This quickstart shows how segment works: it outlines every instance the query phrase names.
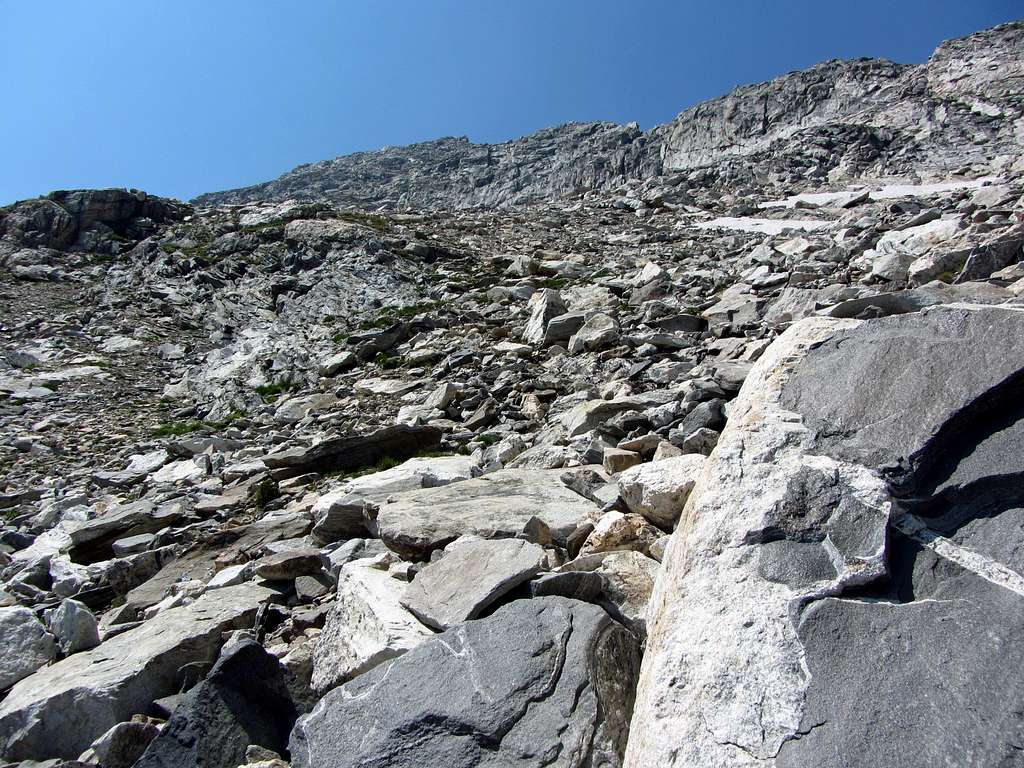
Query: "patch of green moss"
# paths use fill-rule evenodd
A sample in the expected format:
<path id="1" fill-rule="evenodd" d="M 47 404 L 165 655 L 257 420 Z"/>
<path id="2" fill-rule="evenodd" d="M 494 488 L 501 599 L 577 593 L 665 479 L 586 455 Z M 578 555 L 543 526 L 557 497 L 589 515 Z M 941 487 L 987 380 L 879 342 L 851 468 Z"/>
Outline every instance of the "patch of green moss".
<path id="1" fill-rule="evenodd" d="M 283 230 L 288 222 L 282 219 L 278 219 L 254 225 L 248 225 L 240 227 L 240 231 L 244 233 L 256 233 L 265 232 L 273 230 Z"/>
<path id="2" fill-rule="evenodd" d="M 388 231 L 391 227 L 391 222 L 385 217 L 379 215 L 371 214 L 359 211 L 347 211 L 338 213 L 338 218 L 344 221 L 368 226 L 382 232 Z"/>
<path id="3" fill-rule="evenodd" d="M 182 421 L 164 423 L 153 430 L 152 435 L 154 438 L 177 437 L 190 434 L 208 427 L 204 422 L 196 420 L 184 420 Z"/>
<path id="4" fill-rule="evenodd" d="M 282 380 L 284 381 L 259 386 L 255 388 L 256 393 L 262 397 L 265 402 L 273 402 L 282 394 L 295 391 L 300 387 L 300 383 L 289 380 Z"/>
<path id="5" fill-rule="evenodd" d="M 539 287 L 558 290 L 564 287 L 568 284 L 568 279 L 564 278 L 548 278 L 539 282 Z"/>
<path id="6" fill-rule="evenodd" d="M 383 314 L 372 320 L 363 321 L 359 325 L 359 329 L 363 331 L 388 328 L 398 322 L 411 319 L 419 315 L 437 311 L 441 306 L 441 302 L 420 302 L 420 303 L 399 307 L 388 308 Z"/>
<path id="7" fill-rule="evenodd" d="M 390 356 L 383 352 L 379 352 L 375 357 L 373 361 L 385 370 L 392 370 L 401 367 L 402 363 L 402 359 L 396 356 Z"/>

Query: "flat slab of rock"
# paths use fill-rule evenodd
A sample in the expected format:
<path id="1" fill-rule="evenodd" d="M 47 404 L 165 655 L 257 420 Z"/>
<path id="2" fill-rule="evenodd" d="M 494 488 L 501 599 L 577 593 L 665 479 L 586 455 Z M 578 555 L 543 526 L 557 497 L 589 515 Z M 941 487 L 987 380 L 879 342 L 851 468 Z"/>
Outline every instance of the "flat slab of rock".
<path id="1" fill-rule="evenodd" d="M 295 768 L 364 766 L 472 768 L 487 766 L 515 768 L 619 766 L 627 737 L 639 648 L 635 639 L 598 607 L 556 596 L 512 602 L 486 619 L 468 622 L 430 639 L 394 661 L 381 666 L 328 693 L 308 715 L 298 720 L 289 744 Z"/>
<path id="2" fill-rule="evenodd" d="M 92 650 L 79 653 L 41 670 L 15 685 L 0 706 L 0 747 L 7 760 L 75 759 L 95 740 L 116 724 L 146 710 L 154 700 L 177 692 L 176 674 L 183 665 L 199 661 L 211 662 L 217 655 L 224 632 L 251 626 L 258 609 L 275 594 L 252 583 L 209 592 L 188 606 L 167 610 L 139 627 L 116 636 Z"/>
<path id="3" fill-rule="evenodd" d="M 270 469 L 289 469 L 305 472 L 314 471 L 322 473 L 331 471 L 355 469 L 373 465 L 384 457 L 404 459 L 424 451 L 436 449 L 440 445 L 441 433 L 437 428 L 422 426 L 398 425 L 376 431 L 368 435 L 349 436 L 327 439 L 308 447 L 287 449 L 267 455 L 262 460 Z"/>
<path id="4" fill-rule="evenodd" d="M 424 623 L 434 628 L 443 630 L 466 620 L 473 619 L 502 596 L 540 572 L 545 560 L 545 552 L 541 546 L 519 539 L 457 541 L 447 547 L 443 558 L 423 568 L 411 582 L 402 600 L 403 604 Z"/>
<path id="5" fill-rule="evenodd" d="M 597 519 L 601 510 L 598 506 L 566 487 L 559 478 L 560 472 L 505 469 L 475 479 L 440 488 L 425 489 L 398 494 L 390 501 L 381 506 L 376 519 L 376 529 L 389 548 L 407 558 L 424 559 L 435 549 L 441 548 L 462 535 L 471 535 L 489 539 L 512 538 L 522 531 L 527 522 L 535 516 L 547 524 L 556 540 L 563 543 L 581 520 Z"/>
<path id="6" fill-rule="evenodd" d="M 317 539 L 325 543 L 365 535 L 364 509 L 367 504 L 378 505 L 394 493 L 428 487 L 438 487 L 471 478 L 480 471 L 468 456 L 414 457 L 393 468 L 349 480 L 323 495 L 313 506 L 312 513 L 316 521 L 312 532 Z"/>
<path id="7" fill-rule="evenodd" d="M 343 566 L 339 574 L 336 602 L 329 615 L 314 651 L 312 685 L 316 691 L 323 692 L 404 653 L 433 634 L 399 603 L 408 585 L 390 576 L 388 572 L 376 569 L 356 561 Z"/>

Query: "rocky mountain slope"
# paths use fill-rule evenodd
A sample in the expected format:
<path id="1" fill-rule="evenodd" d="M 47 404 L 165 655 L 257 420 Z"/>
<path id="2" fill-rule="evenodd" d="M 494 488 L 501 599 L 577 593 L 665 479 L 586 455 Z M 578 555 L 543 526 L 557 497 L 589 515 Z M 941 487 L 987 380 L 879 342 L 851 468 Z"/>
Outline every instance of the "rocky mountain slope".
<path id="1" fill-rule="evenodd" d="M 122 189 L 60 192 L 0 209 L 0 751 L 5 764 L 191 767 L 374 766 L 1011 766 L 1021 762 L 1020 633 L 1024 587 L 1020 493 L 1021 383 L 1024 378 L 1024 164 L 1021 160 L 1021 23 L 947 43 L 921 68 L 866 61 L 826 64 L 693 108 L 660 130 L 573 125 L 489 149 L 450 139 L 312 165 L 265 186 L 184 204 Z"/>
<path id="2" fill-rule="evenodd" d="M 858 179 L 954 172 L 975 163 L 1008 162 L 1021 154 L 1024 68 L 1019 59 L 1024 27 L 1015 22 L 941 45 L 927 63 L 913 67 L 882 60 L 831 61 L 763 83 L 740 87 L 728 95 L 688 108 L 670 123 L 643 132 L 634 124 L 621 126 L 610 123 L 570 124 L 497 145 L 473 144 L 465 138 L 447 138 L 415 145 L 354 154 L 299 167 L 268 183 L 199 196 L 195 202 L 203 205 L 296 199 L 326 200 L 341 206 L 381 209 L 503 207 L 566 197 L 597 189 L 610 190 L 630 180 L 662 179 L 671 188 L 685 182 L 696 171 L 726 176 L 731 183 L 846 183 Z"/>

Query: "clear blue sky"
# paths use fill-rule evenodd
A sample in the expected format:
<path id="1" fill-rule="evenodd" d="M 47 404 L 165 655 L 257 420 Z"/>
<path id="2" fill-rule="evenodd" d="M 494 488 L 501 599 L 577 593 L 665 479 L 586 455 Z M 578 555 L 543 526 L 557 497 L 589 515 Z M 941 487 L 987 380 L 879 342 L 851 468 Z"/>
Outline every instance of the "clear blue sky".
<path id="1" fill-rule="evenodd" d="M 913 64 L 925 60 L 938 42 L 1024 15 L 1023 0 L 502 0 L 0 0 L 0 78 L 5 106 L 0 115 L 0 205 L 60 188 L 123 186 L 186 199 L 200 193 L 265 181 L 299 164 L 351 152 L 451 135 L 466 135 L 475 141 L 500 141 L 563 122 L 592 120 L 637 121 L 645 128 L 667 121 L 687 106 L 743 85 L 832 58 L 875 56 Z"/>

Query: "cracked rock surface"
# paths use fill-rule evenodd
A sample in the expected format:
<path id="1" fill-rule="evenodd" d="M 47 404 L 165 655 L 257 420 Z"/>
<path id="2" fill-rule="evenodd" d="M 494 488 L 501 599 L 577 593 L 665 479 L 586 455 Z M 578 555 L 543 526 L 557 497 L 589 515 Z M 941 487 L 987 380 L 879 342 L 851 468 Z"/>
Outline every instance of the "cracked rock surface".
<path id="1" fill-rule="evenodd" d="M 746 766 L 937 765 L 1011 765 L 1018 759 L 1024 725 L 1020 707 L 1024 569 L 1018 552 L 1021 533 L 1020 390 L 1024 367 L 1019 341 L 1024 322 L 1022 308 L 953 304 L 875 321 L 804 320 L 788 330 L 754 367 L 733 407 L 731 418 L 690 497 L 668 551 L 649 617 L 649 637 L 626 764 Z"/>
<path id="2" fill-rule="evenodd" d="M 331 765 L 399 768 L 422 765 L 469 766 L 568 766 L 616 765 L 627 735 L 639 649 L 637 640 L 598 607 L 559 597 L 542 597 L 510 603 L 489 618 L 460 625 L 424 642 L 401 657 L 327 694 L 310 714 L 299 720 L 292 736 L 291 750 L 295 766 Z"/>

